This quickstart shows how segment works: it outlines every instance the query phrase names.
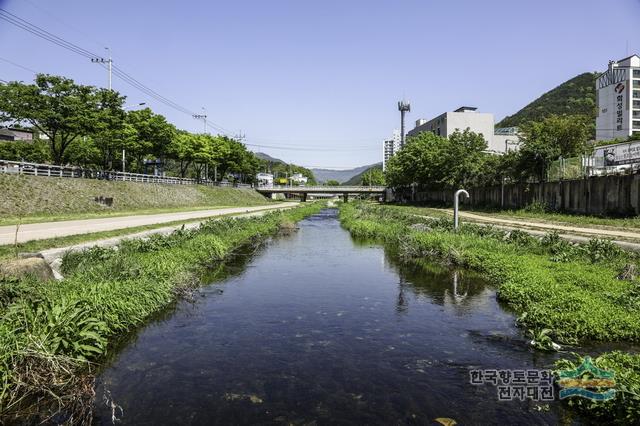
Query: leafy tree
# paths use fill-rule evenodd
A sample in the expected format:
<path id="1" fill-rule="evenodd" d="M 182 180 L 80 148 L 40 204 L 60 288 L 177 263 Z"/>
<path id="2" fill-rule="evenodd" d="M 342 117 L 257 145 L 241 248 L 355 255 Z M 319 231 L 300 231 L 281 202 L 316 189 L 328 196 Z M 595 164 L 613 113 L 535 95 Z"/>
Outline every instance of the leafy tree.
<path id="1" fill-rule="evenodd" d="M 0 142 L 0 158 L 12 161 L 23 161 L 37 163 L 45 163 L 50 161 L 50 152 L 47 142 L 37 139 L 32 142 L 20 141 L 16 141 Z"/>
<path id="2" fill-rule="evenodd" d="M 189 167 L 196 159 L 196 154 L 200 147 L 198 136 L 185 131 L 178 131 L 177 135 L 171 142 L 168 149 L 169 156 L 178 161 L 180 178 L 181 177 L 185 178 Z"/>
<path id="3" fill-rule="evenodd" d="M 92 139 L 93 138 L 83 136 L 83 137 L 77 139 L 69 146 L 66 154 L 66 158 L 69 163 L 80 166 L 84 168 L 95 167 L 100 166 L 102 161 L 102 154 L 99 148 Z"/>
<path id="4" fill-rule="evenodd" d="M 99 131 L 121 115 L 124 98 L 114 91 L 76 84 L 73 80 L 63 77 L 40 74 L 35 78 L 35 84 L 26 84 L 16 81 L 0 85 L 0 121 L 26 122 L 48 137 L 53 162 L 60 165 L 64 162 L 67 148 L 80 136 L 89 135 Z"/>
<path id="5" fill-rule="evenodd" d="M 362 176 L 361 183 L 362 185 L 379 186 L 385 185 L 385 177 L 383 171 L 377 167 L 373 167 L 363 173 Z"/>
<path id="6" fill-rule="evenodd" d="M 138 169 L 142 169 L 143 165 L 143 161 L 146 156 L 150 155 L 160 159 L 165 159 L 171 143 L 176 134 L 176 129 L 172 124 L 168 123 L 165 117 L 159 114 L 154 114 L 150 108 L 145 109 L 129 111 L 126 116 L 126 124 L 130 126 L 135 132 L 135 142 L 128 152 L 135 158 L 138 165 Z"/>
<path id="7" fill-rule="evenodd" d="M 478 180 L 480 175 L 484 172 L 482 166 L 490 154 L 485 153 L 487 145 L 482 135 L 467 130 L 463 132 L 458 131 L 451 135 L 448 139 L 429 132 L 424 132 L 408 140 L 404 148 L 389 160 L 385 177 L 389 185 L 396 186 L 407 185 L 417 183 L 432 188 L 446 188 L 463 186 Z"/>
<path id="8" fill-rule="evenodd" d="M 327 186 L 340 186 L 340 182 L 339 182 L 336 180 L 330 179 L 332 180 L 327 180 L 324 185 Z"/>
<path id="9" fill-rule="evenodd" d="M 520 127 L 521 137 L 521 142 L 518 154 L 518 163 L 516 168 L 517 178 L 524 179 L 534 177 L 542 181 L 545 177 L 546 170 L 550 163 L 560 157 L 567 158 L 584 154 L 587 148 L 586 143 L 590 137 L 592 124 L 583 116 L 562 116 L 552 115 L 540 121 L 526 123 Z"/>

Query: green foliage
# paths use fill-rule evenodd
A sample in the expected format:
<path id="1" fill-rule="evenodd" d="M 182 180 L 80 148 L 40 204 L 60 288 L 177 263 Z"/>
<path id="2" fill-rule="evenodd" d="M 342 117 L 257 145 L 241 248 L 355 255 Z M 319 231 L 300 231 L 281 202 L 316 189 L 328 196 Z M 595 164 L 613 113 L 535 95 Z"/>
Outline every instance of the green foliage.
<path id="1" fill-rule="evenodd" d="M 48 136 L 49 153 L 43 156 L 40 142 L 29 147 L 22 143 L 0 144 L 0 157 L 4 159 L 79 165 L 84 167 L 121 170 L 123 166 L 121 158 L 124 149 L 127 172 L 144 172 L 144 159 L 160 159 L 167 171 L 183 177 L 191 176 L 203 179 L 205 170 L 212 179 L 216 165 L 219 178 L 242 182 L 251 183 L 262 163 L 241 143 L 225 136 L 197 135 L 178 130 L 161 115 L 148 108 L 125 112 L 123 108 L 124 97 L 117 92 L 78 84 L 67 78 L 40 74 L 36 77 L 34 85 L 15 81 L 0 85 L 0 122 L 7 122 L 19 125 L 28 123 L 34 131 Z"/>
<path id="2" fill-rule="evenodd" d="M 0 204 L 0 222 L 15 221 L 16 217 L 21 216 L 33 221 L 69 220 L 112 215 L 135 214 L 139 212 L 150 213 L 182 209 L 211 208 L 225 206 L 251 206 L 267 204 L 268 200 L 254 190 L 226 187 L 213 187 L 201 185 L 157 185 L 89 179 L 75 179 L 21 176 L 10 174 L 0 174 L 0 189 L 4 202 Z M 113 206 L 107 207 L 94 201 L 94 197 L 101 196 L 114 198 Z"/>
<path id="3" fill-rule="evenodd" d="M 488 148 L 483 135 L 472 132 L 468 129 L 463 132 L 457 131 L 448 138 L 437 136 L 431 132 L 423 132 L 416 136 L 408 139 L 406 146 L 390 159 L 387 165 L 386 180 L 392 186 L 400 186 L 418 183 L 431 188 L 447 188 L 456 187 L 472 184 L 477 181 L 485 168 L 485 163 L 490 160 L 491 155 L 483 152 Z"/>
<path id="4" fill-rule="evenodd" d="M 566 158 L 578 156 L 583 154 L 587 151 L 586 143 L 590 137 L 592 123 L 582 116 L 561 116 L 551 115 L 538 122 L 531 122 L 523 123 L 520 128 L 521 145 L 518 151 L 517 174 L 514 178 L 523 180 L 532 176 L 543 181 L 546 177 L 546 173 L 551 162 L 561 157 Z"/>
<path id="5" fill-rule="evenodd" d="M 341 219 L 343 224 L 354 236 L 380 239 L 397 248 L 404 259 L 429 258 L 478 270 L 499 286 L 498 297 L 521 314 L 520 325 L 533 330 L 550 329 L 552 335 L 562 343 L 583 339 L 607 340 L 618 339 L 640 341 L 640 306 L 621 304 L 638 286 L 638 282 L 618 280 L 617 276 L 625 264 L 636 262 L 636 255 L 612 248 L 608 242 L 593 240 L 583 245 L 574 245 L 562 242 L 554 233 L 541 240 L 526 235 L 468 224 L 463 224 L 458 232 L 450 232 L 450 220 L 419 217 L 388 207 L 347 205 L 341 206 Z M 424 223 L 431 231 L 422 232 L 410 226 L 416 223 Z"/>
<path id="6" fill-rule="evenodd" d="M 50 151 L 46 141 L 36 140 L 32 142 L 22 141 L 4 141 L 0 142 L 0 158 L 5 160 L 14 161 L 21 161 L 37 163 L 42 163 L 50 161 Z"/>
<path id="7" fill-rule="evenodd" d="M 273 173 L 274 179 L 285 178 L 294 174 L 299 173 L 306 177 L 307 177 L 307 185 L 316 185 L 317 183 L 313 172 L 309 169 L 298 165 L 285 163 L 280 161 L 270 161 L 266 159 L 261 159 L 259 169 Z M 335 184 L 339 186 L 339 183 Z"/>
<path id="8" fill-rule="evenodd" d="M 51 397 L 43 392 L 39 384 L 55 376 L 57 384 L 71 382 L 70 378 L 86 373 L 90 362 L 98 361 L 111 350 L 109 343 L 143 323 L 151 314 L 165 308 L 188 288 L 192 288 L 198 277 L 242 245 L 262 240 L 276 232 L 283 221 L 296 221 L 319 210 L 322 205 L 310 203 L 304 207 L 283 212 L 271 213 L 261 217 L 211 220 L 194 230 L 179 230 L 169 235 L 125 242 L 116 249 L 94 248 L 85 252 L 66 255 L 63 261 L 65 280 L 54 285 L 16 282 L 10 284 L 11 292 L 6 291 L 3 282 L 0 310 L 0 419 L 11 414 L 4 410 L 22 397 Z M 39 359 L 67 359 L 67 364 L 50 363 L 29 371 L 34 355 Z M 61 384 L 60 392 L 74 392 Z"/>
<path id="9" fill-rule="evenodd" d="M 30 85 L 15 81 L 0 85 L 0 121 L 10 121 L 16 123 L 27 122 L 42 133 L 48 136 L 52 159 L 57 165 L 64 161 L 67 148 L 80 136 L 95 133 L 118 124 L 122 119 L 123 113 L 122 106 L 124 98 L 115 92 L 77 84 L 73 80 L 62 77 L 40 74 L 35 78 L 35 83 Z"/>
<path id="10" fill-rule="evenodd" d="M 595 79 L 597 75 L 593 73 L 583 73 L 569 80 L 538 98 L 513 115 L 506 117 L 497 124 L 496 127 L 516 127 L 532 121 L 540 121 L 551 115 L 581 115 L 591 122 L 595 122 L 596 110 Z"/>
<path id="11" fill-rule="evenodd" d="M 548 212 L 550 210 L 548 204 L 536 200 L 526 205 L 523 209 L 524 212 L 531 213 L 540 213 L 540 214 Z"/>
<path id="12" fill-rule="evenodd" d="M 340 182 L 339 182 L 336 180 L 329 180 L 324 183 L 325 186 L 340 186 Z"/>

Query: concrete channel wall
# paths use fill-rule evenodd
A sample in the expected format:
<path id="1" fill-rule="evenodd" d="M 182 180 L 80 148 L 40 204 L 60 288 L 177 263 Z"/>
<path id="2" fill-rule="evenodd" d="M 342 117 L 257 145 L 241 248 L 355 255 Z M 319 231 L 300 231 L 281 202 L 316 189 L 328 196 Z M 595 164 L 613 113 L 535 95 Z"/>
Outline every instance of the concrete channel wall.
<path id="1" fill-rule="evenodd" d="M 522 208 L 534 202 L 541 202 L 556 210 L 574 213 L 597 215 L 640 215 L 640 174 L 632 175 L 596 176 L 578 180 L 570 180 L 555 182 L 509 184 L 504 186 L 504 196 L 500 185 L 496 186 L 476 188 L 466 188 L 470 194 L 470 199 L 461 199 L 462 204 L 510 209 L 517 209 Z M 393 198 L 397 201 L 409 201 L 421 203 L 445 203 L 452 206 L 453 200 L 453 190 L 437 190 L 425 191 L 413 186 L 396 190 Z"/>

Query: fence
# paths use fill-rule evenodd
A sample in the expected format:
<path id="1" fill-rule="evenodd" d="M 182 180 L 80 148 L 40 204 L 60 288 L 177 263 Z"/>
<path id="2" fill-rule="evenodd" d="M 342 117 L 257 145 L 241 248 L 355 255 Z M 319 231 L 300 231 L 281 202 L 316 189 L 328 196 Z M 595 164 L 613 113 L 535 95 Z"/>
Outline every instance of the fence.
<path id="1" fill-rule="evenodd" d="M 579 156 L 581 157 L 561 158 L 550 163 L 547 169 L 547 182 L 555 182 L 565 180 L 570 180 L 581 179 L 596 176 L 627 175 L 639 173 L 640 169 L 640 163 L 636 162 L 625 164 L 609 166 L 605 165 L 603 157 L 587 156 Z"/>
<path id="2" fill-rule="evenodd" d="M 247 188 L 252 188 L 252 185 L 227 182 L 223 182 L 166 176 L 159 176 L 143 174 L 123 172 L 86 169 L 75 166 L 59 166 L 55 165 L 31 163 L 0 160 L 0 173 L 34 176 L 68 178 L 82 178 L 132 182 L 189 185 L 199 184 L 213 186 Z"/>

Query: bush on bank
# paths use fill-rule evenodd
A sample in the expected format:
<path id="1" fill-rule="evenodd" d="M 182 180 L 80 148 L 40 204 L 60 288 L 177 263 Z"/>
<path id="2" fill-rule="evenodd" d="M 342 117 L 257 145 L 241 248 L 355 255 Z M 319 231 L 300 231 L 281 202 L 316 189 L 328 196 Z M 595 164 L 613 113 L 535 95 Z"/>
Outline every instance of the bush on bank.
<path id="1" fill-rule="evenodd" d="M 92 380 L 89 374 L 92 364 L 109 352 L 111 343 L 145 321 L 150 316 L 200 284 L 199 277 L 244 244 L 256 243 L 275 233 L 282 222 L 297 221 L 318 211 L 322 205 L 310 204 L 303 207 L 252 218 L 232 218 L 208 221 L 195 230 L 179 230 L 167 236 L 155 236 L 149 239 L 125 241 L 116 249 L 97 248 L 65 256 L 63 262 L 64 282 L 44 283 L 22 281 L 3 283 L 0 291 L 0 419 L 30 414 L 38 403 L 37 410 L 53 413 L 63 410 L 74 417 L 70 418 L 72 423 L 86 422 L 90 412 Z M 37 399 L 45 396 L 51 405 L 45 408 Z"/>
<path id="2" fill-rule="evenodd" d="M 548 328 L 554 340 L 569 343 L 590 339 L 604 341 L 621 340 L 640 341 L 640 284 L 632 271 L 636 270 L 637 254 L 623 251 L 609 241 L 595 239 L 586 244 L 577 245 L 566 242 L 553 232 L 540 240 L 520 231 L 507 232 L 488 227 L 465 224 L 454 234 L 450 219 L 429 219 L 388 207 L 350 204 L 342 206 L 340 216 L 343 225 L 355 237 L 376 239 L 390 245 L 404 260 L 420 262 L 424 259 L 443 262 L 480 271 L 498 286 L 498 298 L 519 313 L 518 324 L 537 334 Z M 603 355 L 596 360 L 597 364 L 616 373 L 617 398 L 604 404 L 572 399 L 570 403 L 598 418 L 615 419 L 621 423 L 640 420 L 640 355 L 611 352 Z M 572 368 L 581 363 L 564 360 L 558 363 L 558 368 Z"/>
<path id="3" fill-rule="evenodd" d="M 455 233 L 451 232 L 450 220 L 419 217 L 383 207 L 345 205 L 341 211 L 342 224 L 355 236 L 381 239 L 397 247 L 400 256 L 411 259 L 428 258 L 478 270 L 498 285 L 498 298 L 520 314 L 519 323 L 524 327 L 536 329 L 552 328 L 555 338 L 566 343 L 582 339 L 640 341 L 640 289 L 638 281 L 618 279 L 625 266 L 636 262 L 635 254 L 624 252 L 608 241 L 595 239 L 584 245 L 570 244 L 553 233 L 539 240 L 521 231 L 506 232 L 489 227 L 467 224 Z M 421 232 L 426 227 L 431 232 Z"/>

